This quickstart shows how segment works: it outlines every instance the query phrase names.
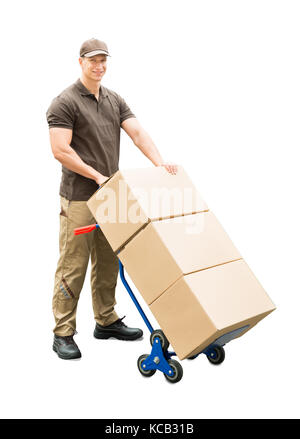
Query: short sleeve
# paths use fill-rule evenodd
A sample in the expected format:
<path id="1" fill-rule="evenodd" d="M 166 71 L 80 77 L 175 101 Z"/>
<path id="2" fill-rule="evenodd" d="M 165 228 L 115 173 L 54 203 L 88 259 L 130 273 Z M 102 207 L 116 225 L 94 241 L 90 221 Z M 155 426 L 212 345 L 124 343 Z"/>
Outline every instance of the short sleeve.
<path id="1" fill-rule="evenodd" d="M 47 121 L 50 129 L 52 127 L 58 127 L 74 129 L 73 128 L 75 120 L 75 113 L 72 104 L 62 97 L 58 96 L 52 101 L 46 113 Z"/>
<path id="2" fill-rule="evenodd" d="M 131 118 L 135 118 L 135 116 L 132 112 L 128 105 L 126 103 L 124 99 L 119 96 L 119 100 L 120 118 L 120 124 L 126 120 L 127 119 Z"/>

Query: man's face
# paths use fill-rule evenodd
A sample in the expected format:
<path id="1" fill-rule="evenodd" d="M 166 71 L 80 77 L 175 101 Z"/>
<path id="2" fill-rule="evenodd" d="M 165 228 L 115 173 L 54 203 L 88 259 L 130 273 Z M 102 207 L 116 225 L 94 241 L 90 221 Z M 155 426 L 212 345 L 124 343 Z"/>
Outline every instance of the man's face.
<path id="1" fill-rule="evenodd" d="M 101 81 L 102 78 L 106 71 L 107 65 L 107 56 L 105 55 L 94 55 L 96 56 L 88 57 L 83 57 L 79 58 L 79 62 L 81 66 L 83 74 L 89 79 L 92 80 L 97 81 Z"/>

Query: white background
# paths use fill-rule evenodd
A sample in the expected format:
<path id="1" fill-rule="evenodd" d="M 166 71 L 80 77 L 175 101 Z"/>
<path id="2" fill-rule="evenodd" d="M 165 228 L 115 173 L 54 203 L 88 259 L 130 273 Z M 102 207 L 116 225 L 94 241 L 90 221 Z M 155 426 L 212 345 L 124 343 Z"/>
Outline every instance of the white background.
<path id="1" fill-rule="evenodd" d="M 154 0 L 58 1 L 41 2 L 28 0 L 3 3 L 0 10 L 1 22 L 1 274 L 0 331 L 1 339 L 0 418 L 299 418 L 299 243 L 299 188 L 300 6 L 298 1 L 255 0 L 247 1 Z M 82 352 L 82 359 L 75 361 L 61 361 L 52 350 L 52 331 L 54 324 L 51 307 L 53 283 L 58 254 L 60 164 L 54 160 L 50 148 L 45 113 L 52 99 L 79 77 L 78 51 L 82 42 L 92 36 L 106 41 L 112 56 L 102 84 L 123 96 L 142 124 L 152 137 L 164 158 L 183 166 L 277 307 L 275 311 L 244 336 L 226 345 L 226 361 L 219 367 L 211 366 L 203 355 L 194 361 L 183 360 L 184 376 L 180 383 L 171 386 L 159 372 L 148 380 L 139 375 L 136 364 L 138 356 L 150 351 L 149 333 L 119 279 L 117 290 L 117 310 L 128 325 L 144 328 L 144 339 L 136 342 L 100 341 L 91 337 L 94 327 L 88 274 L 79 303 L 76 340 Z M 122 132 L 120 168 L 146 167 L 152 165 Z M 155 325 L 153 317 L 145 306 L 151 322 Z"/>

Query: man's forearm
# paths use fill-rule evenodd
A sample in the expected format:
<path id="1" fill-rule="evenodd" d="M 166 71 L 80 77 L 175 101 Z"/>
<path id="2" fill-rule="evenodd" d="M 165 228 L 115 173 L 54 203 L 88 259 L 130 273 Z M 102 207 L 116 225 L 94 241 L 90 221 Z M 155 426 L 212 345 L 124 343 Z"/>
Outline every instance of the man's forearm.
<path id="1" fill-rule="evenodd" d="M 59 152 L 55 154 L 55 158 L 66 168 L 83 176 L 91 179 L 96 181 L 102 175 L 93 168 L 85 163 L 83 161 L 77 153 L 69 145 L 65 145 L 64 150 Z"/>
<path id="2" fill-rule="evenodd" d="M 142 127 L 136 118 L 129 118 L 122 122 L 121 126 L 130 137 L 134 143 L 149 160 L 156 166 L 163 166 L 166 170 L 172 174 L 177 174 L 177 165 L 171 164 L 164 161 L 154 143 L 151 138 L 148 134 Z"/>
<path id="3" fill-rule="evenodd" d="M 141 129 L 138 135 L 134 138 L 134 142 L 135 144 L 143 153 L 155 166 L 159 166 L 163 164 L 163 160 L 159 152 L 151 138 L 148 134 L 144 129 Z"/>

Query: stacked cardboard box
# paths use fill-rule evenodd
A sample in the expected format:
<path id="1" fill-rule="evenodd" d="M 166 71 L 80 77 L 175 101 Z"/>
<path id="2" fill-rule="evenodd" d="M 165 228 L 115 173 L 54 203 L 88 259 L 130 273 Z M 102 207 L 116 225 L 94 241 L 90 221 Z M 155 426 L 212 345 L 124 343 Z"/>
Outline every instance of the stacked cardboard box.
<path id="1" fill-rule="evenodd" d="M 182 167 L 178 167 L 177 175 L 170 174 L 162 167 L 152 168 L 118 171 L 87 201 L 88 206 L 111 246 L 117 254 L 135 285 L 145 300 L 180 359 L 197 354 L 216 340 L 226 341 L 242 335 L 268 314 L 276 308 L 214 215 L 203 200 Z"/>

